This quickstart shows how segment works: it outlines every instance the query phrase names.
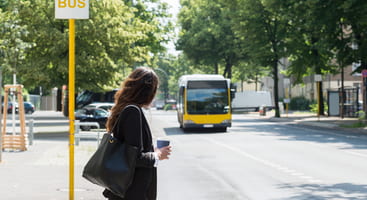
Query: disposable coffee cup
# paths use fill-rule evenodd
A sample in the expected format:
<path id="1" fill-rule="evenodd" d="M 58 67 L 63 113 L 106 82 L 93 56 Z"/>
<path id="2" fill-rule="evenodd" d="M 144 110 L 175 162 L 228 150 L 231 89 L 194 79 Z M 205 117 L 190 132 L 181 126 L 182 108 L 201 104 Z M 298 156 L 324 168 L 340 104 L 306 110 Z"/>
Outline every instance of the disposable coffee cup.
<path id="1" fill-rule="evenodd" d="M 159 139 L 157 141 L 157 147 L 160 148 L 167 146 L 169 146 L 170 142 L 169 140 Z"/>

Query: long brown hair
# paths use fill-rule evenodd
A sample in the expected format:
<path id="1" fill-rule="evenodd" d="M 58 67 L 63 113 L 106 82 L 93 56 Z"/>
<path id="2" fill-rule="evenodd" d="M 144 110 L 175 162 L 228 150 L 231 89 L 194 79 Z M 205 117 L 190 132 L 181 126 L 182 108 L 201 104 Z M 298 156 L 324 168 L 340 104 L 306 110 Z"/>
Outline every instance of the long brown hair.
<path id="1" fill-rule="evenodd" d="M 159 79 L 158 81 L 158 77 L 152 69 L 147 67 L 138 67 L 133 71 L 121 85 L 121 89 L 117 91 L 114 97 L 115 104 L 111 111 L 111 114 L 107 122 L 106 126 L 108 131 L 112 131 L 114 125 L 118 117 L 121 112 L 126 106 L 131 104 L 136 105 L 140 107 L 148 105 L 152 102 L 157 90 Z"/>

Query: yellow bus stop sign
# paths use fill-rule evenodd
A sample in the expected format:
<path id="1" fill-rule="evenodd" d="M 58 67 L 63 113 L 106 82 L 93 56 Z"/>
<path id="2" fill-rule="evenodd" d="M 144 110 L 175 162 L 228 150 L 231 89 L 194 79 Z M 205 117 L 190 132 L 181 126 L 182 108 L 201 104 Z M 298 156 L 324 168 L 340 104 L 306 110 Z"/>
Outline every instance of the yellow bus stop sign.
<path id="1" fill-rule="evenodd" d="M 74 112 L 75 108 L 75 55 L 75 19 L 89 19 L 89 0 L 55 0 L 55 19 L 69 19 L 69 87 L 68 85 L 69 97 L 69 200 L 74 200 L 74 148 L 75 140 L 74 136 L 75 132 L 74 124 L 75 118 Z"/>
<path id="2" fill-rule="evenodd" d="M 89 0 L 55 0 L 55 18 L 60 19 L 88 19 L 89 17 Z"/>

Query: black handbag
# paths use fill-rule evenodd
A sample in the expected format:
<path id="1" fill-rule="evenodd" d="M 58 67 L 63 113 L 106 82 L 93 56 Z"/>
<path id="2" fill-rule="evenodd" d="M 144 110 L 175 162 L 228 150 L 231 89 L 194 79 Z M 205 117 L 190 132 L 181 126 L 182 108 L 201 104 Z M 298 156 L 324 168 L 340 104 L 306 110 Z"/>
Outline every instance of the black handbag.
<path id="1" fill-rule="evenodd" d="M 104 134 L 100 144 L 98 148 L 87 163 L 84 168 L 82 176 L 88 180 L 93 183 L 101 186 L 109 190 L 116 195 L 123 198 L 127 190 L 133 179 L 135 170 L 136 162 L 138 155 L 141 150 L 134 146 L 128 144 L 115 138 L 111 133 Z M 140 123 L 142 126 L 141 117 L 141 112 L 140 115 Z M 135 107 L 140 111 L 139 107 L 133 106 Z"/>

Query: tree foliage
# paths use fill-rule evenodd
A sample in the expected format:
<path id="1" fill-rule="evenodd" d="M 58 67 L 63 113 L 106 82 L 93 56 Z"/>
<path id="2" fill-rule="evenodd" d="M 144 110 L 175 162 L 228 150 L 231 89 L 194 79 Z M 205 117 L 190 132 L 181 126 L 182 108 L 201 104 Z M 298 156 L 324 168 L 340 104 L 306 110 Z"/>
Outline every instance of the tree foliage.
<path id="1" fill-rule="evenodd" d="M 288 21 L 283 18 L 283 11 L 277 1 L 273 0 L 262 1 L 258 0 L 237 0 L 234 5 L 236 10 L 232 15 L 233 24 L 233 28 L 238 36 L 241 36 L 241 41 L 246 53 L 252 62 L 257 63 L 258 66 L 262 66 L 271 67 L 273 72 L 272 75 L 274 82 L 274 92 L 275 114 L 276 118 L 280 116 L 278 104 L 278 64 L 280 59 L 286 56 L 285 40 L 287 36 L 287 31 Z"/>
<path id="2" fill-rule="evenodd" d="M 159 18 L 166 18 L 166 5 L 154 0 L 146 1 L 134 1 L 134 5 L 129 0 L 127 4 L 120 0 L 90 0 L 90 20 L 76 20 L 76 87 L 82 90 L 90 90 L 99 91 L 114 88 L 120 84 L 122 77 L 127 69 L 132 68 L 138 63 L 150 63 L 152 55 L 165 50 L 163 45 L 167 40 L 166 34 L 171 28 L 170 24 L 162 25 Z M 27 34 L 18 38 L 26 43 L 35 45 L 31 48 L 27 48 L 22 54 L 25 61 L 17 64 L 17 74 L 20 82 L 30 89 L 40 86 L 44 88 L 59 87 L 67 83 L 68 73 L 68 39 L 69 35 L 68 20 L 54 19 L 54 1 L 34 0 L 16 0 L 6 6 L 5 16 L 13 18 L 21 27 L 25 27 Z M 10 36 L 1 35 L 0 41 L 10 41 Z M 8 52 L 11 46 L 9 46 L 4 50 Z M 17 14 L 13 14 L 13 10 L 17 10 Z M 5 71 L 4 76 L 10 75 Z M 146 7 L 149 2 L 150 8 Z M 7 31 L 2 28 L 2 32 Z"/>
<path id="3" fill-rule="evenodd" d="M 182 1 L 181 0 L 182 8 L 179 15 L 179 23 L 182 25 L 177 47 L 185 53 L 189 59 L 190 59 L 196 64 L 212 65 L 213 67 L 212 73 L 219 73 L 218 65 L 223 63 L 225 67 L 222 74 L 230 78 L 232 77 L 232 66 L 237 63 L 241 55 L 239 52 L 240 45 L 239 47 L 238 39 L 234 34 L 231 28 L 231 22 L 228 15 L 229 15 L 230 11 L 223 1 L 217 0 L 186 0 Z"/>
<path id="4" fill-rule="evenodd" d="M 165 98 L 164 94 L 166 93 L 168 98 L 176 98 L 178 90 L 178 80 L 182 75 L 191 74 L 200 74 L 207 73 L 211 70 L 207 66 L 194 64 L 191 60 L 187 58 L 185 54 L 181 54 L 176 57 L 171 55 L 160 54 L 160 55 L 156 57 L 153 67 L 160 79 L 159 90 L 157 98 L 159 99 L 163 99 Z"/>

